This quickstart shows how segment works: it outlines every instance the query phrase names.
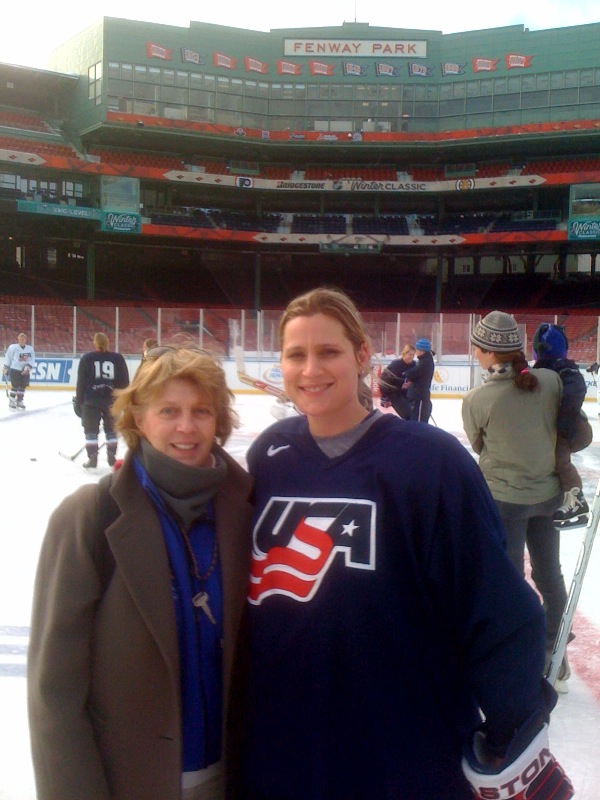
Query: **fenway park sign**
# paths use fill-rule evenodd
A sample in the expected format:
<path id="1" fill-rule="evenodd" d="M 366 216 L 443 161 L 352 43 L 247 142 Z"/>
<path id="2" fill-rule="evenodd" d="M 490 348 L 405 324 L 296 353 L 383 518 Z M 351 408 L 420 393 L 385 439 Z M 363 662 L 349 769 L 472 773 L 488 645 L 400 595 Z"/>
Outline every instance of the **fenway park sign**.
<path id="1" fill-rule="evenodd" d="M 383 57 L 392 58 L 415 57 L 425 58 L 427 54 L 427 42 L 422 40 L 396 40 L 332 39 L 285 39 L 284 44 L 284 55 L 290 57 L 298 57 L 302 56 L 311 57 L 317 56 L 324 57 Z"/>

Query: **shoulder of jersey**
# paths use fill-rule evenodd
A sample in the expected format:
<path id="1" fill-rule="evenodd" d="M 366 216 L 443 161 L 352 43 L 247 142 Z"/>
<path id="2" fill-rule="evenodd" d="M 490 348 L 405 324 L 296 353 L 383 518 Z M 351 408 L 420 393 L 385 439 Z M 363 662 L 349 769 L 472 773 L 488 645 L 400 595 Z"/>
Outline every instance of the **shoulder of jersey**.
<path id="1" fill-rule="evenodd" d="M 252 444 L 250 448 L 253 454 L 266 453 L 273 448 L 284 444 L 288 441 L 290 436 L 294 436 L 303 433 L 306 429 L 305 417 L 299 416 L 285 418 L 274 423 L 264 430 Z"/>
<path id="2" fill-rule="evenodd" d="M 275 438 L 279 435 L 295 434 L 304 432 L 307 428 L 305 416 L 297 416 L 287 417 L 281 420 L 279 420 L 267 428 L 264 432 L 265 435 L 269 434 L 269 439 Z"/>

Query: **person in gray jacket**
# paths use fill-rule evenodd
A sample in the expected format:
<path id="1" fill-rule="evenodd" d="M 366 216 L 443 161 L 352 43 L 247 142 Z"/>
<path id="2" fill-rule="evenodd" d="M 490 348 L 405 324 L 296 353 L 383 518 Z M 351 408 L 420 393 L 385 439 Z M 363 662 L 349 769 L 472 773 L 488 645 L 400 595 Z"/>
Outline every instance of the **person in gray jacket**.
<path id="1" fill-rule="evenodd" d="M 496 310 L 491 312 L 477 324 L 471 337 L 475 355 L 484 371 L 483 384 L 467 393 L 461 406 L 464 429 L 473 449 L 479 456 L 479 465 L 498 507 L 506 535 L 508 557 L 523 575 L 525 545 L 529 554 L 533 580 L 544 600 L 547 628 L 547 650 L 551 653 L 566 602 L 567 594 L 560 562 L 560 537 L 552 517 L 561 502 L 563 495 L 555 464 L 557 421 L 562 388 L 558 374 L 548 369 L 529 370 L 517 324 L 511 315 Z M 556 688 L 565 692 L 568 668 L 565 661 Z"/>
<path id="2" fill-rule="evenodd" d="M 238 646 L 250 564 L 251 477 L 222 448 L 237 421 L 223 369 L 208 355 L 191 348 L 160 347 L 150 351 L 128 388 L 119 391 L 114 407 L 117 428 L 130 448 L 121 467 L 98 483 L 85 485 L 64 500 L 52 514 L 41 550 L 35 584 L 28 663 L 28 691 L 30 731 L 38 800 L 218 800 L 229 795 L 225 785 L 234 781 L 234 767 L 224 754 L 237 751 L 231 737 L 240 725 L 233 695 L 243 661 Z"/>

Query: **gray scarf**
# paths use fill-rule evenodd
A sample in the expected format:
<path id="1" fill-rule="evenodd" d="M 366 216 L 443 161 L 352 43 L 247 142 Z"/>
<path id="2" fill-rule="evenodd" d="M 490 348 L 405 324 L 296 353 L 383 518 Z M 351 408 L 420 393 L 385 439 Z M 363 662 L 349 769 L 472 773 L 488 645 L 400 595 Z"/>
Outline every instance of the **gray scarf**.
<path id="1" fill-rule="evenodd" d="M 190 529 L 194 522 L 204 515 L 207 502 L 215 495 L 227 475 L 227 465 L 218 453 L 213 453 L 216 464 L 212 467 L 192 467 L 181 463 L 155 449 L 146 439 L 142 439 L 140 448 L 137 454 L 147 473 L 170 510 L 186 531 Z"/>

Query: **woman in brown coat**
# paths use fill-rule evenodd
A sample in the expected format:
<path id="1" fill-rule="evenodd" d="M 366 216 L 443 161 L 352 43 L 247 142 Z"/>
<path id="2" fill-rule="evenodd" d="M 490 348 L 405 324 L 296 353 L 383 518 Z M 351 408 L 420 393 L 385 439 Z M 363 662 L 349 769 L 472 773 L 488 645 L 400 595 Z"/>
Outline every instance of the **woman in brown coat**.
<path id="1" fill-rule="evenodd" d="M 118 428 L 130 448 L 121 468 L 97 484 L 85 485 L 65 499 L 51 516 L 41 552 L 35 586 L 28 664 L 29 715 L 33 758 L 39 800 L 210 800 L 225 797 L 232 770 L 225 765 L 225 718 L 236 721 L 235 707 L 229 707 L 231 681 L 236 675 L 236 650 L 249 572 L 251 479 L 221 447 L 237 422 L 222 368 L 208 355 L 188 348 L 160 348 L 151 351 L 129 387 L 119 392 L 114 408 Z"/>

